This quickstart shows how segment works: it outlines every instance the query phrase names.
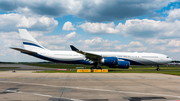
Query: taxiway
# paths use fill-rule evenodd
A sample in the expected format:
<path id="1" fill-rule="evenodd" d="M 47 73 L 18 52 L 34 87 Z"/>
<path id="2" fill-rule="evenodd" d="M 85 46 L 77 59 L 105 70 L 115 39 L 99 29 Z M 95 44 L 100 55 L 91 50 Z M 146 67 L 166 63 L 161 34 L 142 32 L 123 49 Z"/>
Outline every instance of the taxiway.
<path id="1" fill-rule="evenodd" d="M 180 99 L 180 77 L 171 75 L 151 73 L 93 73 L 35 73 L 18 71 L 14 73 L 6 71 L 0 71 L 0 101 L 21 100 L 27 100 L 50 101 L 144 101 L 142 100 L 149 101 L 171 101 Z"/>

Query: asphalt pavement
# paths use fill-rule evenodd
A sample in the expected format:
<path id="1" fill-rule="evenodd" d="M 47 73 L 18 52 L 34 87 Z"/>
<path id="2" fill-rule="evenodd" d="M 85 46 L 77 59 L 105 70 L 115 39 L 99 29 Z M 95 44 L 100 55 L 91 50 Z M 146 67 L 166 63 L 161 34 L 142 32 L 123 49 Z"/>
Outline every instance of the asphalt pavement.
<path id="1" fill-rule="evenodd" d="M 22 72 L 24 71 L 14 73 L 7 71 L 0 71 L 0 101 L 12 101 L 16 100 L 25 101 L 79 101 L 175 101 L 180 100 L 180 76 L 169 75 L 165 74 L 147 73 L 30 73 Z"/>

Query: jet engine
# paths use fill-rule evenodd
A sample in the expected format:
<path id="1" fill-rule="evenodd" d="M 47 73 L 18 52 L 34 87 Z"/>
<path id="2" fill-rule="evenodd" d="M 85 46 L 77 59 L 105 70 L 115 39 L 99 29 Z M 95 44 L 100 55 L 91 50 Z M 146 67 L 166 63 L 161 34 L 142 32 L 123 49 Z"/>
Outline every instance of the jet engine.
<path id="1" fill-rule="evenodd" d="M 128 61 L 118 61 L 118 58 L 116 57 L 104 57 L 101 61 L 101 63 L 111 68 L 127 68 L 125 69 L 129 68 L 130 62 Z"/>
<path id="2" fill-rule="evenodd" d="M 118 61 L 118 63 L 117 68 L 121 68 L 128 69 L 130 65 L 130 62 L 128 61 Z"/>

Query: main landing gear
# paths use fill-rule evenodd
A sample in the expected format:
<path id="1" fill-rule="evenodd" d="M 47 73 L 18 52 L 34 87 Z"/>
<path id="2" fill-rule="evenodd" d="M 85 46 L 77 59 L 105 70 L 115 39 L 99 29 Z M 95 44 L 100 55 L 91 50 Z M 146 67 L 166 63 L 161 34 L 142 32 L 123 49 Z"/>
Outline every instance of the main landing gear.
<path id="1" fill-rule="evenodd" d="M 103 69 L 99 66 L 102 64 L 98 63 L 94 63 L 94 66 L 90 68 L 92 69 L 90 70 L 95 69 Z"/>
<path id="2" fill-rule="evenodd" d="M 155 70 L 159 71 L 160 70 L 159 65 L 157 65 L 157 69 Z"/>

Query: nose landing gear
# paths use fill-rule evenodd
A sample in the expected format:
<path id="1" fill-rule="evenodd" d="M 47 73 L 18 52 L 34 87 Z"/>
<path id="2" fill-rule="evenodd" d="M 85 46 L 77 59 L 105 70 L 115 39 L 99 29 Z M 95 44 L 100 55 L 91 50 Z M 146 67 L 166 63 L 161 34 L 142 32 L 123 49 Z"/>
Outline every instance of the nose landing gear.
<path id="1" fill-rule="evenodd" d="M 102 65 L 99 63 L 94 63 L 94 66 L 90 68 L 92 69 L 90 70 L 95 69 L 102 69 L 100 66 Z"/>

